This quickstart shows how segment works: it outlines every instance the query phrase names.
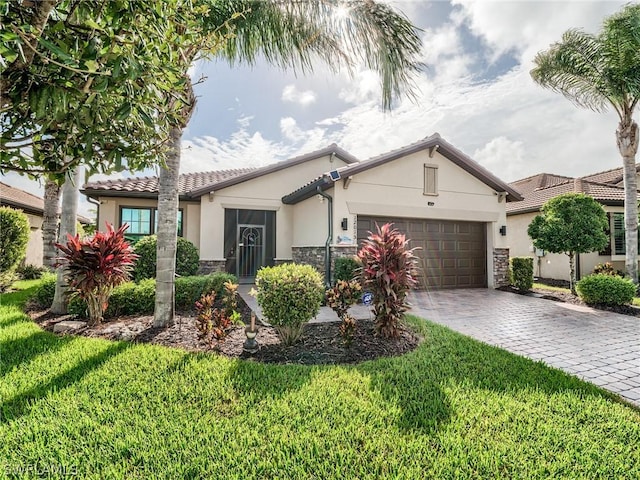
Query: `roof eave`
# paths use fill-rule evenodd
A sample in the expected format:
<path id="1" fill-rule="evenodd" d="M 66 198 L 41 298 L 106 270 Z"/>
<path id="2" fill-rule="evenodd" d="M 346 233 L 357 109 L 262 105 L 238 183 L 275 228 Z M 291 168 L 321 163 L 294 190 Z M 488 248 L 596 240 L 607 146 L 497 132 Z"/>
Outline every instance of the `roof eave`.
<path id="1" fill-rule="evenodd" d="M 287 195 L 283 196 L 281 200 L 283 204 L 290 205 L 296 204 L 313 196 L 317 193 L 318 186 L 324 191 L 325 191 L 333 186 L 334 182 L 325 176 L 323 176 L 300 189 Z"/>
<path id="2" fill-rule="evenodd" d="M 102 197 L 136 198 L 157 200 L 158 196 L 158 192 L 141 192 L 125 191 L 103 190 L 83 189 L 79 192 L 89 197 L 97 200 Z M 195 200 L 186 194 L 182 193 L 178 195 L 180 201 L 192 201 Z"/>

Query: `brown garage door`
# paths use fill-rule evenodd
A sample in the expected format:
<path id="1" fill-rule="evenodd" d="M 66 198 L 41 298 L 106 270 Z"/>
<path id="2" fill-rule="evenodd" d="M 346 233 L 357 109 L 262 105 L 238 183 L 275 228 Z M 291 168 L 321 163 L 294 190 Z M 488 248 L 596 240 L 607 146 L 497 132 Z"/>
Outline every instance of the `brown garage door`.
<path id="1" fill-rule="evenodd" d="M 368 237 L 368 232 L 376 232 L 376 223 L 381 226 L 389 221 L 410 240 L 409 247 L 420 247 L 416 252 L 422 272 L 420 282 L 421 287 L 437 289 L 487 287 L 486 256 L 486 224 L 478 222 L 460 222 L 423 219 L 414 219 L 383 217 L 357 216 L 358 244 Z"/>

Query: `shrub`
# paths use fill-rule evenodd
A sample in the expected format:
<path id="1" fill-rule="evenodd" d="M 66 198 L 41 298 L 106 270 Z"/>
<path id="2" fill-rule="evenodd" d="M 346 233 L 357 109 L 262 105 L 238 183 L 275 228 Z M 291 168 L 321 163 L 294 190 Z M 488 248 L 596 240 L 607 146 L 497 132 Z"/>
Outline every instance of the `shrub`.
<path id="1" fill-rule="evenodd" d="M 241 323 L 241 315 L 236 311 L 237 305 L 237 291 L 238 285 L 231 282 L 224 282 L 224 293 L 222 299 L 223 308 L 215 308 L 216 292 L 205 294 L 195 303 L 197 313 L 196 326 L 199 332 L 199 338 L 206 341 L 211 349 L 215 340 L 219 343 L 223 341 L 234 324 Z"/>
<path id="2" fill-rule="evenodd" d="M 16 271 L 20 278 L 24 280 L 31 280 L 40 279 L 44 273 L 48 272 L 48 269 L 45 267 L 34 265 L 26 264 L 19 267 Z"/>
<path id="3" fill-rule="evenodd" d="M 370 290 L 373 295 L 373 300 L 376 332 L 385 337 L 397 337 L 399 320 L 407 309 L 406 296 L 412 287 L 416 285 L 416 265 L 417 259 L 413 254 L 413 249 L 407 249 L 408 239 L 390 224 L 386 224 L 381 227 L 377 227 L 377 234 L 370 233 L 368 239 L 363 242 L 363 246 L 358 254 L 362 264 L 361 282 L 364 288 Z"/>
<path id="4" fill-rule="evenodd" d="M 637 290 L 636 286 L 632 280 L 606 274 L 595 274 L 584 277 L 577 283 L 576 288 L 578 294 L 583 301 L 588 304 L 619 305 L 629 304 L 632 302 Z"/>
<path id="5" fill-rule="evenodd" d="M 601 263 L 594 266 L 592 274 L 599 274 L 615 276 L 624 277 L 624 273 L 620 270 L 616 270 L 610 262 Z"/>
<path id="6" fill-rule="evenodd" d="M 111 225 L 107 224 L 107 232 L 96 232 L 92 238 L 80 239 L 79 235 L 74 236 L 68 235 L 66 245 L 56 243 L 56 247 L 63 253 L 59 263 L 64 269 L 65 279 L 73 293 L 86 303 L 90 326 L 98 324 L 103 320 L 103 313 L 107 308 L 112 290 L 118 285 L 127 281 L 136 257 L 130 244 L 125 240 L 124 233 L 129 226 L 125 225 L 115 231 Z"/>
<path id="7" fill-rule="evenodd" d="M 334 286 L 326 291 L 326 297 L 327 305 L 334 310 L 342 322 L 339 331 L 346 344 L 350 346 L 356 327 L 356 323 L 354 318 L 347 314 L 349 308 L 359 300 L 362 295 L 362 286 L 355 280 L 349 281 L 339 280 Z"/>
<path id="8" fill-rule="evenodd" d="M 349 281 L 353 280 L 357 273 L 357 269 L 361 266 L 356 258 L 350 257 L 339 257 L 335 259 L 334 274 L 333 278 L 335 282 L 342 281 Z"/>
<path id="9" fill-rule="evenodd" d="M 533 257 L 514 257 L 510 259 L 510 280 L 512 285 L 520 291 L 529 291 L 533 286 Z"/>
<path id="10" fill-rule="evenodd" d="M 212 292 L 216 292 L 218 298 L 222 297 L 224 290 L 224 284 L 227 282 L 236 283 L 237 279 L 234 275 L 223 272 L 217 272 L 204 276 L 193 276 L 176 278 L 175 283 L 175 306 L 177 310 L 186 311 L 192 310 L 195 303 L 204 294 Z"/>
<path id="11" fill-rule="evenodd" d="M 288 345 L 293 343 L 301 336 L 303 324 L 307 322 L 318 313 L 323 297 L 323 280 L 319 273 L 311 266 L 291 263 L 270 267 L 265 267 L 259 270 L 256 277 L 256 283 L 258 291 L 257 300 L 265 316 L 278 332 L 283 343 Z"/>
<path id="12" fill-rule="evenodd" d="M 56 279 L 56 275 L 52 273 L 45 273 L 42 277 L 40 283 L 29 300 L 30 307 L 37 309 L 46 309 L 50 307 L 54 298 Z"/>
<path id="13" fill-rule="evenodd" d="M 0 292 L 3 291 L 12 284 L 16 277 L 15 272 L 18 266 L 25 256 L 27 244 L 29 239 L 30 229 L 28 218 L 22 211 L 7 207 L 0 207 Z"/>
<path id="14" fill-rule="evenodd" d="M 157 242 L 157 235 L 151 235 L 143 238 L 136 243 L 134 248 L 135 252 L 139 257 L 135 264 L 133 277 L 136 282 L 147 278 L 155 278 L 156 274 Z M 199 266 L 199 254 L 197 249 L 193 243 L 181 237 L 178 236 L 176 250 L 176 274 L 182 276 L 191 276 L 197 273 Z"/>

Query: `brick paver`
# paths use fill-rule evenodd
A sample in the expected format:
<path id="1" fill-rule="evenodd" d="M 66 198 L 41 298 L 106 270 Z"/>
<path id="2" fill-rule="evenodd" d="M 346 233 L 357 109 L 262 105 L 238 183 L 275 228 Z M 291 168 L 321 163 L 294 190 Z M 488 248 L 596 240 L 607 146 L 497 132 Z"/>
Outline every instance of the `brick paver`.
<path id="1" fill-rule="evenodd" d="M 424 292 L 412 292 L 410 299 L 413 306 L 411 313 L 443 325 L 484 342 L 550 365 L 582 378 L 617 394 L 633 404 L 640 406 L 640 318 L 617 314 L 585 307 L 488 289 L 467 289 Z"/>

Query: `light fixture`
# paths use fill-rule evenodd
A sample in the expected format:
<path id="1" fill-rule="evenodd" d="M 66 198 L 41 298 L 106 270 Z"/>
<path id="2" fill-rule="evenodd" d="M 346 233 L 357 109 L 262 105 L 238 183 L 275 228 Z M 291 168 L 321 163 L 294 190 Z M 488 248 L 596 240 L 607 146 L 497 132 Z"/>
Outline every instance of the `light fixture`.
<path id="1" fill-rule="evenodd" d="M 347 229 L 348 231 L 348 218 L 344 217 L 343 219 L 342 217 L 341 226 L 342 230 L 346 231 Z"/>
<path id="2" fill-rule="evenodd" d="M 499 231 L 502 236 L 506 236 L 507 232 L 507 228 L 506 225 L 504 225 L 500 227 Z"/>

